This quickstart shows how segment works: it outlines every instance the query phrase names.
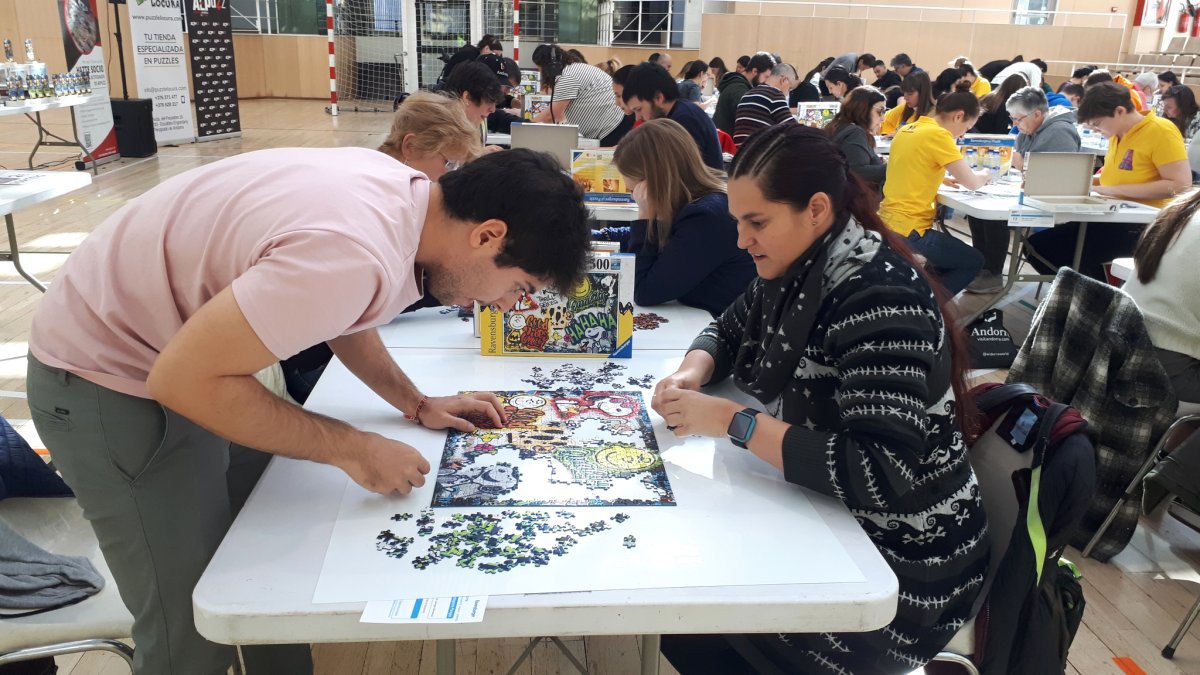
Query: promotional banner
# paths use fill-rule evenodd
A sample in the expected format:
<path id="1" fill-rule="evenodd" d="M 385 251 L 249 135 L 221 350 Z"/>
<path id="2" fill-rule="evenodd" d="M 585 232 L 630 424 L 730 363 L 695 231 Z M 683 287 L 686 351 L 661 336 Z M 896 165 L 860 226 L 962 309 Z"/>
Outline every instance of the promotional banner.
<path id="1" fill-rule="evenodd" d="M 96 161 L 117 154 L 117 142 L 108 94 L 109 89 L 99 26 L 96 0 L 56 0 L 69 72 L 76 74 L 88 74 L 95 101 L 74 108 L 78 136 L 80 141 Z"/>
<path id="2" fill-rule="evenodd" d="M 153 99 L 154 138 L 160 146 L 196 140 L 190 99 L 183 33 L 182 0 L 131 0 L 128 5 L 134 64 L 139 97 Z"/>
<path id="3" fill-rule="evenodd" d="M 227 0 L 184 0 L 192 66 L 192 77 L 199 139 L 240 133 L 240 120 L 238 107 L 231 24 L 231 11 Z"/>

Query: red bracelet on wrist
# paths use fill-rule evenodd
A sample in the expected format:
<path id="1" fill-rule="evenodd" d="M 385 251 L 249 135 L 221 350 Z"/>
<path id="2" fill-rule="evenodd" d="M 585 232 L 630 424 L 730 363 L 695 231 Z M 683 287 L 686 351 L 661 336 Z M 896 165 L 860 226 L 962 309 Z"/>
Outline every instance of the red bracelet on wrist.
<path id="1" fill-rule="evenodd" d="M 426 404 L 428 400 L 428 396 L 422 396 L 412 415 L 406 414 L 404 419 L 420 424 L 419 416 L 423 408 Z"/>

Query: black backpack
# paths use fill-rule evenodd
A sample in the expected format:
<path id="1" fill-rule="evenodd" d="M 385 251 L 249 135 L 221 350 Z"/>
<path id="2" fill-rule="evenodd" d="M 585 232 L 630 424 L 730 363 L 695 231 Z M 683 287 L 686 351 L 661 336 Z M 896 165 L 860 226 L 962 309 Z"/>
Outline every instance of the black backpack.
<path id="1" fill-rule="evenodd" d="M 977 607 L 975 661 L 984 675 L 1007 675 L 1011 673 L 1064 673 L 1068 648 L 1081 622 L 1085 604 L 1078 569 L 1061 555 L 1090 501 L 1095 484 L 1094 435 L 1070 407 L 1047 399 L 1025 384 L 976 387 L 976 400 L 989 427 L 972 445 L 969 452 L 990 522 L 992 549 L 991 565 Z M 1075 423 L 1052 436 L 1060 420 Z"/>

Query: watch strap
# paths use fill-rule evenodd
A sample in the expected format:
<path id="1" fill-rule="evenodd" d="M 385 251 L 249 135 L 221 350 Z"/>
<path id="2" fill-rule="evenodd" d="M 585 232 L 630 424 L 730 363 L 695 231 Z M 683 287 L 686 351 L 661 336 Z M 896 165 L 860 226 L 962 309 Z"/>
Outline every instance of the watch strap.
<path id="1" fill-rule="evenodd" d="M 735 422 L 737 417 L 744 416 L 748 416 L 750 419 L 749 427 L 743 437 L 736 437 L 731 433 L 731 429 L 727 429 L 727 434 L 731 442 L 736 446 L 742 449 L 748 449 L 747 445 L 751 438 L 756 427 L 756 417 L 759 411 L 752 408 L 746 408 L 735 414 Z"/>

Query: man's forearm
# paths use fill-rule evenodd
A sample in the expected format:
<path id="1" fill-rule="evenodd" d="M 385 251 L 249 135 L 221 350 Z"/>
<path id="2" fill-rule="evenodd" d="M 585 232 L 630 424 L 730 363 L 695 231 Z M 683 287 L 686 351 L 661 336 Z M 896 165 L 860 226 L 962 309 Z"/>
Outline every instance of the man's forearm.
<path id="1" fill-rule="evenodd" d="M 376 329 L 370 329 L 328 341 L 330 348 L 354 375 L 388 403 L 407 414 L 413 414 L 420 401 L 422 394 L 390 356 Z"/>
<path id="2" fill-rule="evenodd" d="M 363 446 L 366 434 L 340 421 L 311 413 L 272 394 L 251 375 L 217 377 L 187 384 L 190 394 L 184 399 L 161 394 L 159 402 L 223 438 L 238 444 L 275 454 L 340 466 Z"/>

